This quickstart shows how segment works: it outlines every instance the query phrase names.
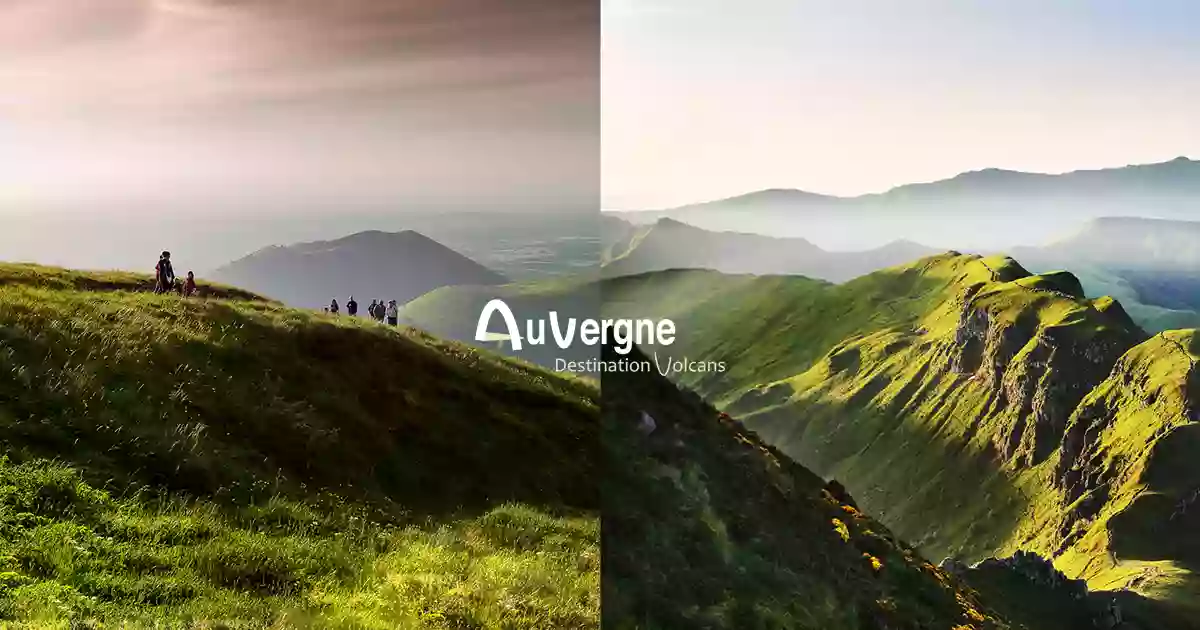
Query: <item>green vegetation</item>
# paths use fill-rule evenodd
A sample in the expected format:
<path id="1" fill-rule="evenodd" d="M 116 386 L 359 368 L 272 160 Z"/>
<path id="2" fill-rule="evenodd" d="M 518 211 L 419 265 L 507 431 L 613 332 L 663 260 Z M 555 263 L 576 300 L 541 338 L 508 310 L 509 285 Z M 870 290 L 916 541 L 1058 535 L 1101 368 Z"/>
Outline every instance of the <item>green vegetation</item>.
<path id="1" fill-rule="evenodd" d="M 1093 297 L 1110 296 L 1120 302 L 1129 314 L 1143 329 L 1153 333 L 1169 330 L 1200 327 L 1200 312 L 1192 308 L 1170 308 L 1147 301 L 1159 297 L 1153 294 L 1144 298 L 1128 280 L 1112 272 L 1088 267 L 1072 268 L 1082 284 L 1086 294 Z"/>
<path id="2" fill-rule="evenodd" d="M 1129 606 L 1153 619 L 1196 613 L 1200 559 L 1193 537 L 1200 511 L 1191 509 L 1200 480 L 1192 428 L 1200 421 L 1194 332 L 1181 330 L 1148 338 L 1112 298 L 1087 299 L 1080 281 L 1066 273 L 1031 275 L 1012 259 L 948 253 L 832 286 L 796 277 L 731 277 L 700 271 L 663 272 L 606 282 L 605 317 L 672 316 L 680 333 L 670 354 L 726 362 L 728 372 L 679 374 L 681 379 L 818 474 L 842 480 L 868 511 L 932 557 L 952 556 L 969 562 L 1026 548 L 1051 558 L 1068 576 L 1086 578 L 1091 588 L 1126 589 L 1145 596 Z"/>
<path id="3" fill-rule="evenodd" d="M 604 443 L 608 464 L 605 480 L 604 623 L 611 628 L 785 628 L 824 630 L 880 628 L 935 630 L 1018 628 L 997 618 L 976 594 L 956 578 L 929 563 L 855 506 L 853 499 L 766 444 L 735 420 L 720 417 L 714 408 L 652 373 L 605 375 Z M 652 415 L 657 427 L 648 435 L 638 430 L 642 411 Z M 636 349 L 630 360 L 642 359 Z"/>
<path id="4" fill-rule="evenodd" d="M 585 278 L 567 277 L 495 286 L 454 286 L 437 289 L 404 305 L 400 313 L 403 321 L 440 337 L 459 340 L 473 344 L 479 316 L 486 304 L 493 299 L 502 299 L 513 311 L 522 335 L 526 335 L 525 322 L 529 320 L 546 320 L 554 311 L 565 331 L 566 321 L 571 318 L 579 320 L 594 318 L 600 309 L 601 293 L 599 285 Z M 578 361 L 597 358 L 596 348 L 579 343 L 577 334 L 575 343 L 565 350 L 555 343 L 552 330 L 547 322 L 542 345 L 527 344 L 519 351 L 514 351 L 507 342 L 498 342 L 491 350 L 546 367 L 555 368 L 555 360 Z M 491 325 L 493 330 L 500 331 L 500 319 L 497 315 Z"/>
<path id="5" fill-rule="evenodd" d="M 595 628 L 599 613 L 598 395 L 593 386 L 407 329 L 287 309 L 234 290 L 214 291 L 207 300 L 148 294 L 150 278 L 128 274 L 90 274 L 30 266 L 0 265 L 0 622 L 35 628 L 139 627 L 248 628 Z"/>

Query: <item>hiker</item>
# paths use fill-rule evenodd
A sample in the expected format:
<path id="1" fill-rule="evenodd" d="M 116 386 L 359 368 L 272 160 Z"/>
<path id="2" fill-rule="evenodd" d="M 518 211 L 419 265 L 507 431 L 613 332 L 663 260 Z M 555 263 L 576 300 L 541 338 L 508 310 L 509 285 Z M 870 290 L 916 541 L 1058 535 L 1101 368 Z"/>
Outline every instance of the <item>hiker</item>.
<path id="1" fill-rule="evenodd" d="M 337 315 L 339 312 L 339 306 L 336 300 L 337 299 L 333 299 L 329 307 L 329 312 L 334 315 Z"/>
<path id="2" fill-rule="evenodd" d="M 385 322 L 386 312 L 386 305 L 384 300 L 381 297 L 378 301 L 377 311 L 376 315 L 376 319 L 381 323 Z"/>
<path id="3" fill-rule="evenodd" d="M 197 286 L 195 280 L 193 271 L 188 271 L 183 290 L 183 297 L 191 297 L 197 293 Z"/>
<path id="4" fill-rule="evenodd" d="M 350 297 L 346 304 L 347 314 L 350 316 L 357 316 L 358 305 L 353 296 Z"/>
<path id="5" fill-rule="evenodd" d="M 373 320 L 377 320 L 377 309 L 378 303 L 376 300 L 372 300 L 372 301 L 368 308 L 367 313 L 369 317 Z"/>
<path id="6" fill-rule="evenodd" d="M 170 260 L 170 251 L 163 251 L 155 268 L 156 276 L 155 294 L 162 294 L 174 288 L 175 282 L 175 275 Z"/>
<path id="7" fill-rule="evenodd" d="M 391 326 L 397 325 L 398 321 L 398 306 L 396 300 L 390 300 L 386 310 L 387 323 Z"/>

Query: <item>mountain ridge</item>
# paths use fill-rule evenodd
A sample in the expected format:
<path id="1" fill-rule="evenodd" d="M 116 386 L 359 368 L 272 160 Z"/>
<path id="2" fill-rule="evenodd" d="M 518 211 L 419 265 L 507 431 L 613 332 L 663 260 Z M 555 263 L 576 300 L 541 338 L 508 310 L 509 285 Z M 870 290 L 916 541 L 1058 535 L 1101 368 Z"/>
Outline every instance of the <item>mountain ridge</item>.
<path id="1" fill-rule="evenodd" d="M 663 207 L 637 210 L 607 210 L 604 212 L 618 215 L 676 211 L 700 206 L 757 201 L 851 201 L 886 197 L 890 194 L 951 183 L 973 182 L 977 181 L 992 182 L 999 178 L 1011 180 L 1050 180 L 1067 177 L 1094 177 L 1117 173 L 1139 173 L 1161 169 L 1165 172 L 1181 168 L 1200 169 L 1200 161 L 1184 156 L 1178 156 L 1172 159 L 1159 162 L 1139 163 L 1090 169 L 1078 169 L 1055 173 L 1048 173 L 991 167 L 960 172 L 952 176 L 925 182 L 914 182 L 895 185 L 884 190 L 853 195 L 834 195 L 793 188 L 770 188 L 746 192 L 716 199 L 698 201 Z"/>
<path id="2" fill-rule="evenodd" d="M 748 280 L 709 272 L 652 273 L 621 280 L 632 296 L 604 316 L 649 317 L 670 313 L 680 331 L 672 353 L 729 364 L 725 373 L 683 373 L 677 377 L 814 472 L 841 480 L 865 509 L 930 555 L 971 561 L 1024 549 L 1048 556 L 1070 577 L 1086 578 L 1094 588 L 1131 589 L 1149 599 L 1136 605 L 1164 618 L 1193 611 L 1200 583 L 1192 568 L 1200 565 L 1184 531 L 1200 513 L 1189 509 L 1192 492 L 1200 486 L 1200 473 L 1186 457 L 1200 393 L 1193 364 L 1174 359 L 1180 345 L 1195 353 L 1194 330 L 1148 335 L 1134 324 L 1116 299 L 1083 297 L 1078 278 L 1069 273 L 1031 274 L 1012 258 L 968 256 L 949 253 L 864 276 L 840 285 L 816 285 L 798 278 L 765 277 Z M 672 286 L 686 281 L 711 287 L 687 289 L 702 296 L 681 311 L 671 303 Z"/>

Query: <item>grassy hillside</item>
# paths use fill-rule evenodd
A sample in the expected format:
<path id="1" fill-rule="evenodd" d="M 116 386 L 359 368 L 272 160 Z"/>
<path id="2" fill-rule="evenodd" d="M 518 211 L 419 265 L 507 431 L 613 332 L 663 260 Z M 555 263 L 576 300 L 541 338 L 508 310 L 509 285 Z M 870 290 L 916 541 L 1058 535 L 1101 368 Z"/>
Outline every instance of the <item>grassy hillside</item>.
<path id="1" fill-rule="evenodd" d="M 31 264 L 0 263 L 0 287 L 13 286 L 36 287 L 50 289 L 92 291 L 112 291 L 153 293 L 155 282 L 154 276 L 120 271 L 81 271 Z M 245 290 L 197 278 L 198 298 L 230 299 L 265 302 L 269 299 Z"/>
<path id="2" fill-rule="evenodd" d="M 852 498 L 768 445 L 734 419 L 720 418 L 715 409 L 651 371 L 605 375 L 603 420 L 606 457 L 603 622 L 608 628 L 787 628 L 819 630 L 894 628 L 911 630 L 1017 628 L 1000 619 L 957 578 L 931 564 L 856 507 Z M 639 429 L 643 411 L 656 421 L 649 435 Z M 645 360 L 636 351 L 628 360 Z"/>
<path id="3" fill-rule="evenodd" d="M 1050 556 L 1071 577 L 1085 577 L 1094 588 L 1129 588 L 1155 601 L 1188 610 L 1196 601 L 1195 557 L 1182 528 L 1192 526 L 1191 498 L 1200 484 L 1185 453 L 1197 406 L 1192 332 L 1179 332 L 1147 338 L 1114 299 L 1087 300 L 1077 279 L 1066 273 L 1031 275 L 1012 259 L 963 256 L 950 253 L 833 286 L 789 278 L 732 278 L 698 272 L 653 274 L 631 279 L 634 298 L 605 302 L 624 315 L 670 313 L 680 333 L 671 353 L 727 362 L 727 372 L 679 375 L 816 473 L 841 479 L 866 509 L 933 557 L 954 556 L 969 562 L 1023 548 Z M 688 292 L 700 298 L 681 311 L 673 299 L 654 300 L 679 283 L 692 283 Z"/>
<path id="4" fill-rule="evenodd" d="M 594 627 L 598 621 L 597 392 L 589 385 L 412 331 L 300 311 L 254 300 L 190 300 L 123 289 L 143 286 L 149 278 L 7 265 L 0 269 L 0 586 L 0 618 L 25 627 L 64 628 L 125 622 L 135 627 L 330 628 Z"/>

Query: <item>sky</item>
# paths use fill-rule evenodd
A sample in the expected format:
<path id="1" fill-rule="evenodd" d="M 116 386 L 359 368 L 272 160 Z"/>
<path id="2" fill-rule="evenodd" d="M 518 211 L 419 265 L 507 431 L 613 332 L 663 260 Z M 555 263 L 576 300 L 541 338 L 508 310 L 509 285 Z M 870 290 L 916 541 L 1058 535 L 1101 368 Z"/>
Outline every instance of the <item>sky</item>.
<path id="1" fill-rule="evenodd" d="M 1050 3 L 1039 0 L 909 0 L 759 0 L 734 4 L 723 0 L 602 0 L 602 205 L 607 209 L 652 209 L 722 198 L 767 188 L 792 188 L 843 196 L 879 192 L 900 184 L 940 180 L 967 171 L 993 167 L 1047 173 L 1165 161 L 1182 155 L 1200 159 L 1200 119 L 1194 108 L 1200 97 L 1200 42 L 1193 29 L 1200 20 L 1200 3 L 1183 0 L 1066 0 Z"/>
<path id="2" fill-rule="evenodd" d="M 287 213 L 302 204 L 369 205 L 402 211 L 411 207 L 558 207 L 585 204 L 593 211 L 598 187 L 598 5 L 588 0 L 0 0 L 0 215 L 65 209 L 90 214 L 113 212 Z"/>

